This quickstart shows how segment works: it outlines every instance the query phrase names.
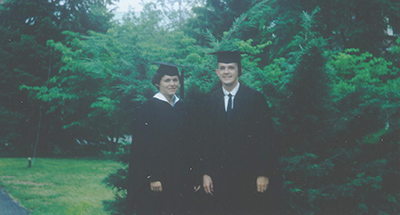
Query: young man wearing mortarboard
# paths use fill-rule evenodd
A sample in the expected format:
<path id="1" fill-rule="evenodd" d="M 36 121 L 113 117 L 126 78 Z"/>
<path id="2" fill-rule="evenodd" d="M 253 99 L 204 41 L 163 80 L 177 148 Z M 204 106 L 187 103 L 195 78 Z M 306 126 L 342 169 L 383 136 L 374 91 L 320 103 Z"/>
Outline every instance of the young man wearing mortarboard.
<path id="1" fill-rule="evenodd" d="M 134 139 L 131 149 L 131 159 L 129 167 L 128 194 L 128 214 L 147 215 L 176 214 L 174 215 L 186 214 L 185 193 L 185 186 L 188 182 L 188 174 L 189 168 L 187 160 L 187 144 L 184 137 L 185 133 L 186 108 L 184 103 L 176 95 L 180 85 L 180 78 L 178 70 L 179 65 L 162 62 L 158 62 L 160 66 L 153 78 L 152 83 L 159 91 L 150 99 L 143 104 L 137 113 L 135 122 Z"/>
<path id="2" fill-rule="evenodd" d="M 240 51 L 224 51 L 211 53 L 217 55 L 218 61 L 216 72 L 223 86 L 213 93 L 205 104 L 203 139 L 201 143 L 201 160 L 203 184 L 204 191 L 208 196 L 204 207 L 207 214 L 219 214 L 262 215 L 276 212 L 273 208 L 280 185 L 277 179 L 277 158 L 272 123 L 266 99 L 261 93 L 240 83 L 239 78 L 242 73 Z"/>

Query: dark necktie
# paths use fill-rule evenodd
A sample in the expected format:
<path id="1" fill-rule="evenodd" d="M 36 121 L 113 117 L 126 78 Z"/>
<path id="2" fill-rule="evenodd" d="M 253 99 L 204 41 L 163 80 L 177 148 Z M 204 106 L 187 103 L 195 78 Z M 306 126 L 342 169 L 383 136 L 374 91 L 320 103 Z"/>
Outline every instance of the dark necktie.
<path id="1" fill-rule="evenodd" d="M 228 98 L 227 113 L 227 118 L 230 119 L 232 108 L 232 94 L 229 93 L 228 95 L 229 99 Z"/>

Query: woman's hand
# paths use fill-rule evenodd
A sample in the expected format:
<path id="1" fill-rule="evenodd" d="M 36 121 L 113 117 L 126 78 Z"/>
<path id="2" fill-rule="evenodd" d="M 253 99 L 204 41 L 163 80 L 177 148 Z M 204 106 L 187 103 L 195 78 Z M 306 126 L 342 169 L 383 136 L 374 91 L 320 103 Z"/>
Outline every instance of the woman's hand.
<path id="1" fill-rule="evenodd" d="M 157 192 L 161 192 L 162 190 L 162 185 L 160 181 L 156 181 L 154 182 L 150 182 L 150 185 L 151 191 Z"/>
<path id="2" fill-rule="evenodd" d="M 269 178 L 264 176 L 259 176 L 257 179 L 257 192 L 261 192 L 262 193 L 266 191 L 268 187 L 269 183 Z"/>

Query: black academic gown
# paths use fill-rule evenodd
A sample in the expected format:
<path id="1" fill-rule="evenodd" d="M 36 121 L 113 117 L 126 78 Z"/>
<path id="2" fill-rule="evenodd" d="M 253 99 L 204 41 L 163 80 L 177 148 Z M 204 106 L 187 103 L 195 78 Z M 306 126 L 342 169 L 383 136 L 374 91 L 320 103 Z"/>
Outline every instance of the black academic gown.
<path id="1" fill-rule="evenodd" d="M 227 118 L 224 103 L 224 96 L 222 88 L 212 93 L 206 105 L 204 116 L 203 129 L 204 137 L 202 143 L 201 157 L 202 175 L 206 174 L 212 177 L 214 187 L 214 195 L 211 200 L 205 206 L 208 210 L 210 214 L 265 214 L 268 202 L 266 193 L 262 194 L 256 192 L 256 180 L 258 176 L 266 176 L 270 178 L 270 185 L 267 192 L 272 190 L 271 186 L 275 186 L 275 179 L 271 180 L 277 173 L 277 166 L 278 162 L 275 147 L 275 142 L 270 114 L 266 100 L 261 93 L 241 84 L 234 100 L 234 105 L 230 119 Z M 212 204 L 215 204 L 213 209 Z"/>
<path id="2" fill-rule="evenodd" d="M 137 205 L 137 214 L 151 215 L 154 214 L 182 214 L 185 196 L 185 183 L 187 183 L 188 170 L 187 161 L 187 147 L 184 142 L 185 108 L 185 104 L 180 99 L 173 108 L 169 103 L 160 100 L 156 98 L 152 98 L 145 103 L 138 112 L 135 123 L 134 140 L 131 149 L 131 156 L 129 178 L 128 203 L 130 207 Z M 150 191 L 150 182 L 161 181 L 163 190 L 162 192 L 154 192 Z"/>

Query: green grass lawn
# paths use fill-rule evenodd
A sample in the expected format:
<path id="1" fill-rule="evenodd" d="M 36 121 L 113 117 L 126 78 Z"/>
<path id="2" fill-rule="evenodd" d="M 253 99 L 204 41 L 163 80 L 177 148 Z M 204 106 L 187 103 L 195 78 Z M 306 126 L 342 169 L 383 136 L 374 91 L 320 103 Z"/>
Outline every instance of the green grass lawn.
<path id="1" fill-rule="evenodd" d="M 80 158 L 74 159 L 36 158 L 32 168 L 28 168 L 28 160 L 25 158 L 0 158 L 0 186 L 6 190 L 27 209 L 30 210 L 32 215 L 59 214 L 75 214 L 73 215 L 94 214 L 98 215 L 107 213 L 103 209 L 102 201 L 113 199 L 113 195 L 112 190 L 104 185 L 102 181 L 108 174 L 114 171 L 122 165 L 114 161 L 97 159 L 88 159 Z"/>

